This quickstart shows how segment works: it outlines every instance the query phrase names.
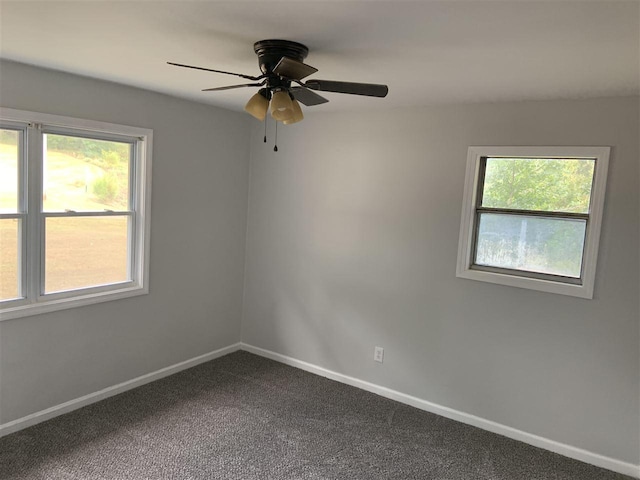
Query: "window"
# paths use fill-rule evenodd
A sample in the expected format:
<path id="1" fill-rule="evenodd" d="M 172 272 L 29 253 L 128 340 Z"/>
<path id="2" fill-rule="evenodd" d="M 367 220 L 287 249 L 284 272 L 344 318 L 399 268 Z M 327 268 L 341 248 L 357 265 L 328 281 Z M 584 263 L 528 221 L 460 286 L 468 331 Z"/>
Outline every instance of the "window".
<path id="1" fill-rule="evenodd" d="M 610 147 L 469 147 L 457 267 L 458 277 L 592 299 Z"/>
<path id="2" fill-rule="evenodd" d="M 2 319 L 12 318 L 147 293 L 148 289 L 149 222 L 152 130 L 17 110 L 0 108 L 0 314 Z"/>

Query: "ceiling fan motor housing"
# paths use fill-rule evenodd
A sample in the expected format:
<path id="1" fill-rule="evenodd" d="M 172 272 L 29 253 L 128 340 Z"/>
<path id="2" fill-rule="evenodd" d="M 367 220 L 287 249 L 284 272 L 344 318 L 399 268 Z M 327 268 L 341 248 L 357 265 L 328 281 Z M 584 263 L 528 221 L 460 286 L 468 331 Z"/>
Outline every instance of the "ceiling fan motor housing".
<path id="1" fill-rule="evenodd" d="M 263 74 L 272 74 L 274 68 L 283 57 L 287 57 L 302 62 L 308 54 L 308 48 L 304 45 L 293 41 L 272 39 L 274 40 L 263 40 L 259 41 L 254 44 L 254 50 L 258 57 L 259 66 Z"/>
<path id="2" fill-rule="evenodd" d="M 291 85 L 291 80 L 278 75 L 273 72 L 277 64 L 285 57 L 301 62 L 305 59 L 308 54 L 308 48 L 304 45 L 293 41 L 274 39 L 257 41 L 254 45 L 254 50 L 258 57 L 259 67 L 263 74 L 267 75 L 267 86 L 269 90 L 288 89 Z"/>

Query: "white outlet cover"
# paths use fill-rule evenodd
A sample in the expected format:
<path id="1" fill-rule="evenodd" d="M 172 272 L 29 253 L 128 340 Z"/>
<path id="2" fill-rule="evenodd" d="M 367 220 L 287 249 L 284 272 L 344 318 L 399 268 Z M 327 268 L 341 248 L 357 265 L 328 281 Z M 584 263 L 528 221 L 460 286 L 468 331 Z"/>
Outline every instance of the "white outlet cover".
<path id="1" fill-rule="evenodd" d="M 381 347 L 375 347 L 374 350 L 374 360 L 381 363 L 383 362 L 384 354 L 384 349 Z"/>

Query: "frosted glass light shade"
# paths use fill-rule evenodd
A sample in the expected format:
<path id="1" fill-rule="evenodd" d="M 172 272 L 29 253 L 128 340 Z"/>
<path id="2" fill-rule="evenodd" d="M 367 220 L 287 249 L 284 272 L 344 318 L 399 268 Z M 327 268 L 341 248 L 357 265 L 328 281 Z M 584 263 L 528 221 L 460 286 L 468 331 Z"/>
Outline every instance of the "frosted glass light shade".
<path id="1" fill-rule="evenodd" d="M 244 110 L 260 121 L 264 121 L 269 105 L 269 101 L 259 92 L 251 97 L 245 106 Z"/>
<path id="2" fill-rule="evenodd" d="M 302 120 L 303 120 L 304 116 L 301 108 L 299 102 L 294 99 L 293 101 L 292 99 L 292 111 L 293 113 L 291 118 L 282 122 L 286 125 L 294 124 Z"/>
<path id="3" fill-rule="evenodd" d="M 277 121 L 286 121 L 292 118 L 293 114 L 293 105 L 288 93 L 285 91 L 278 91 L 274 93 L 271 102 L 271 114 L 273 118 Z"/>

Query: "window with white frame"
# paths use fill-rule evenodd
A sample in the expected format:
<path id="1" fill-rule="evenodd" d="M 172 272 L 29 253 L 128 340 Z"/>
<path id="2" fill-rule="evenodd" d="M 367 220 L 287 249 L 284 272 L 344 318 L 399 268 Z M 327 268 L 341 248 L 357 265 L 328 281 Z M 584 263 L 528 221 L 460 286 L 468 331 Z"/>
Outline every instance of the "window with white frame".
<path id="1" fill-rule="evenodd" d="M 594 284 L 610 147 L 505 147 L 469 147 L 457 265 L 457 277 L 592 299 Z"/>
<path id="2" fill-rule="evenodd" d="M 147 293 L 149 241 L 151 153 L 152 130 L 18 110 L 0 108 L 0 315 L 2 319 L 12 318 Z"/>

